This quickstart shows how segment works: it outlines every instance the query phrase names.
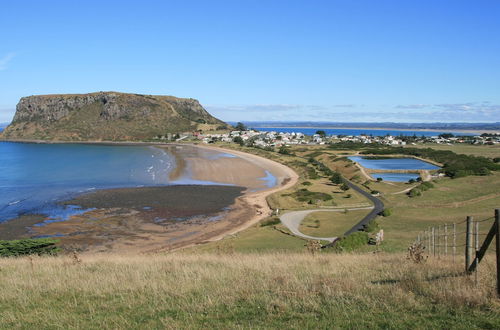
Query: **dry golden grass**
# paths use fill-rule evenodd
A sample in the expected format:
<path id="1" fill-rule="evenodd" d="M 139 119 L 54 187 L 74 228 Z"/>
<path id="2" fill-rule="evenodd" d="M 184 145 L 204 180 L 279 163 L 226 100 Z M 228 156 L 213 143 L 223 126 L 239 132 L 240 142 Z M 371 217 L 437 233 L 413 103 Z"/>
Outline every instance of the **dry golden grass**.
<path id="1" fill-rule="evenodd" d="M 77 260 L 72 256 L 34 258 L 0 259 L 0 328 L 80 328 L 84 329 L 121 328 L 274 328 L 282 326 L 293 328 L 409 328 L 498 328 L 500 324 L 500 306 L 494 295 L 492 269 L 492 263 L 482 265 L 479 287 L 475 287 L 472 279 L 460 275 L 461 264 L 453 264 L 448 260 L 433 260 L 423 264 L 410 263 L 403 254 L 334 255 L 330 254 L 312 255 L 303 253 L 271 254 L 193 254 L 178 253 L 166 255 L 80 255 Z"/>

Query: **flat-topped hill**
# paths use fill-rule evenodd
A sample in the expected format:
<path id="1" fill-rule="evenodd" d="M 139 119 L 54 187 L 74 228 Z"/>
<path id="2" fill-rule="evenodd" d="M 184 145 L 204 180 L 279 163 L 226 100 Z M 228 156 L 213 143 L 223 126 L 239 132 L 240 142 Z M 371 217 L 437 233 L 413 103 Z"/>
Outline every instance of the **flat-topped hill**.
<path id="1" fill-rule="evenodd" d="M 150 139 L 159 135 L 184 132 L 199 129 L 214 129 L 220 126 L 226 126 L 225 123 L 212 116 L 194 99 L 169 96 L 133 94 L 113 92 L 98 92 L 86 94 L 38 95 L 21 98 L 16 108 L 16 113 L 12 122 L 2 134 L 2 138 L 7 139 L 77 140 L 137 140 Z"/>

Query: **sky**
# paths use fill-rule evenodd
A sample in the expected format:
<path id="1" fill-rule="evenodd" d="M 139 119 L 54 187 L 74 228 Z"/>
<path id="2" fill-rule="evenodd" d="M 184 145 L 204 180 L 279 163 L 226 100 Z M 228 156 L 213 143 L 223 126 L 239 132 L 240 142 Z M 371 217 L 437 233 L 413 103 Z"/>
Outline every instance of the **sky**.
<path id="1" fill-rule="evenodd" d="M 500 0 L 469 0 L 404 0 L 256 1 L 187 1 L 43 1 L 1 0 L 0 5 L 0 122 L 11 121 L 19 98 L 29 95 L 110 91 L 168 95 L 198 99 L 209 112 L 225 121 L 432 122 L 500 122 Z"/>

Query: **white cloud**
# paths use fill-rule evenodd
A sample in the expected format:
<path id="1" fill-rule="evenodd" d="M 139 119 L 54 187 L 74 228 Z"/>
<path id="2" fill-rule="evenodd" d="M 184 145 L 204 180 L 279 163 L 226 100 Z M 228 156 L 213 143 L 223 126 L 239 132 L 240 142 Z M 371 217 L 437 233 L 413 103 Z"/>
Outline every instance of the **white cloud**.
<path id="1" fill-rule="evenodd" d="M 395 108 L 400 109 L 422 109 L 430 106 L 426 105 L 427 104 L 410 104 L 408 105 L 399 105 L 395 106 Z"/>
<path id="2" fill-rule="evenodd" d="M 9 62 L 15 57 L 15 53 L 8 53 L 8 54 L 1 58 L 0 59 L 0 71 L 7 69 Z"/>
<path id="3" fill-rule="evenodd" d="M 431 104 L 414 104 L 386 106 L 368 106 L 341 104 L 327 106 L 311 105 L 275 104 L 245 105 L 207 106 L 207 110 L 222 120 L 231 121 L 305 121 L 309 120 L 316 121 L 338 121 L 381 122 L 385 121 L 410 122 L 496 122 L 500 116 L 500 105 L 487 102 L 470 102 L 468 103 Z"/>

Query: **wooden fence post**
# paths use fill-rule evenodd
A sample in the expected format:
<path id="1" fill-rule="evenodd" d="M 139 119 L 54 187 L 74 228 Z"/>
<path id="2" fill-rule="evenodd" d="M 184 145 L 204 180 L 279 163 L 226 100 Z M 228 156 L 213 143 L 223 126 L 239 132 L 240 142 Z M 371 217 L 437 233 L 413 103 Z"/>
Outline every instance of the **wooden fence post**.
<path id="1" fill-rule="evenodd" d="M 475 259 L 474 257 L 475 263 L 475 284 L 477 287 L 478 283 L 478 268 L 479 260 L 478 256 L 479 248 L 479 222 L 476 221 L 475 224 Z"/>
<path id="2" fill-rule="evenodd" d="M 455 262 L 456 250 L 456 223 L 453 223 L 453 262 Z"/>
<path id="3" fill-rule="evenodd" d="M 472 223 L 473 219 L 471 216 L 467 216 L 466 223 L 466 234 L 465 255 L 465 271 L 468 272 L 468 269 L 470 265 L 472 245 Z"/>
<path id="4" fill-rule="evenodd" d="M 496 256 L 497 276 L 497 293 L 500 298 L 500 209 L 495 209 L 495 222 L 494 226 L 496 226 Z"/>
<path id="5" fill-rule="evenodd" d="M 447 226 L 445 223 L 444 228 L 444 245 L 445 243 L 444 249 L 445 247 L 444 252 L 444 254 L 447 258 L 448 248 L 448 233 Z"/>
<path id="6" fill-rule="evenodd" d="M 437 255 L 439 259 L 440 256 L 440 244 L 441 246 L 440 237 L 440 226 L 441 228 L 440 224 L 437 228 L 436 233 L 436 239 Z"/>
<path id="7" fill-rule="evenodd" d="M 429 226 L 427 233 L 428 233 L 428 250 L 429 256 L 432 252 L 431 236 L 431 231 Z"/>
<path id="8" fill-rule="evenodd" d="M 435 227 L 432 227 L 432 244 L 433 256 L 436 256 L 435 241 Z"/>

